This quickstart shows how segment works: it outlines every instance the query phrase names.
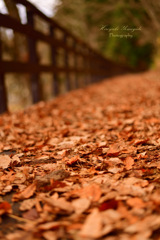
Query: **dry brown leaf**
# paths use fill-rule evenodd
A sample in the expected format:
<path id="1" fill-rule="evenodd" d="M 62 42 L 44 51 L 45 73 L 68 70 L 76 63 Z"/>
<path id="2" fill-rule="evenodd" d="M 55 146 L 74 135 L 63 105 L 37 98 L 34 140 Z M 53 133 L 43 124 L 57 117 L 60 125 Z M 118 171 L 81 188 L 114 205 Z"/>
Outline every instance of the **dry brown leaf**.
<path id="1" fill-rule="evenodd" d="M 22 172 L 16 172 L 15 177 L 14 184 L 21 184 L 25 182 L 26 180 L 26 175 Z"/>
<path id="2" fill-rule="evenodd" d="M 29 209 L 27 212 L 26 212 L 22 214 L 23 218 L 30 220 L 34 220 L 38 218 L 39 216 L 39 215 L 36 209 L 34 208 Z"/>
<path id="3" fill-rule="evenodd" d="M 53 199 L 49 198 L 48 198 L 41 196 L 40 195 L 40 200 L 48 204 L 49 206 L 53 207 L 57 207 L 68 212 L 73 212 L 74 209 L 71 203 L 67 201 L 63 198 L 60 198 L 55 200 L 52 198 Z"/>
<path id="4" fill-rule="evenodd" d="M 36 202 L 36 200 L 34 199 L 26 199 L 28 200 L 23 200 L 25 201 L 21 202 L 19 209 L 22 211 L 26 211 L 30 209 L 34 206 L 35 206 Z"/>
<path id="5" fill-rule="evenodd" d="M 102 219 L 101 215 L 98 210 L 99 209 L 93 209 L 92 213 L 87 217 L 83 226 L 79 234 L 81 237 L 86 238 L 99 238 L 101 236 L 102 230 Z"/>
<path id="6" fill-rule="evenodd" d="M 70 166 L 71 165 L 75 163 L 80 160 L 80 158 L 78 154 L 77 156 L 75 156 L 70 159 L 66 161 L 66 164 Z"/>
<path id="7" fill-rule="evenodd" d="M 35 239 L 31 232 L 17 231 L 18 232 L 10 233 L 7 234 L 5 239 L 8 240 L 19 240 L 24 239 L 35 240 Z"/>
<path id="8" fill-rule="evenodd" d="M 0 216 L 4 214 L 12 213 L 12 209 L 10 203 L 9 203 L 5 201 L 1 203 L 0 204 Z"/>
<path id="9" fill-rule="evenodd" d="M 10 165 L 10 164 L 12 161 L 12 159 L 7 155 L 0 155 L 0 168 L 5 169 L 7 169 Z"/>
<path id="10" fill-rule="evenodd" d="M 38 182 L 38 184 L 42 185 L 44 184 L 48 184 L 52 179 L 56 181 L 61 181 L 70 176 L 70 173 L 69 172 L 64 170 L 65 169 L 58 169 L 60 170 L 56 170 L 51 172 L 50 173 L 43 176 L 37 176 L 36 179 Z"/>
<path id="11" fill-rule="evenodd" d="M 15 155 L 12 157 L 12 162 L 14 163 L 15 162 L 19 163 L 20 161 L 20 159 L 18 155 L 19 154 Z"/>
<path id="12" fill-rule="evenodd" d="M 37 183 L 35 183 L 37 182 L 33 183 L 26 188 L 21 192 L 19 192 L 13 195 L 12 201 L 17 201 L 30 198 L 35 192 L 36 191 L 36 187 Z"/>
<path id="13" fill-rule="evenodd" d="M 116 143 L 116 144 L 111 145 L 108 151 L 107 152 L 107 156 L 111 157 L 115 157 L 118 156 L 121 150 L 122 149 L 120 145 Z"/>
<path id="14" fill-rule="evenodd" d="M 133 198 L 129 198 L 127 201 L 127 204 L 132 207 L 137 208 L 143 208 L 147 205 L 142 201 L 143 200 L 137 197 Z"/>
<path id="15" fill-rule="evenodd" d="M 125 160 L 125 168 L 128 170 L 132 169 L 132 168 L 134 164 L 134 159 L 131 157 L 127 157 Z"/>
<path id="16" fill-rule="evenodd" d="M 57 221 L 53 222 L 50 222 L 44 223 L 38 226 L 38 229 L 41 230 L 47 230 L 56 229 L 60 227 L 61 226 L 65 226 L 69 225 L 69 223 L 64 221 L 59 222 Z"/>
<path id="17" fill-rule="evenodd" d="M 85 198 L 79 198 L 81 199 L 77 199 L 73 201 L 72 200 L 72 205 L 74 208 L 76 213 L 79 214 L 83 213 L 83 212 L 89 208 L 90 204 L 91 203 L 89 199 Z"/>
<path id="18" fill-rule="evenodd" d="M 44 239 L 49 240 L 57 240 L 57 233 L 52 231 L 46 231 L 42 234 L 44 238 Z"/>
<path id="19" fill-rule="evenodd" d="M 95 202 L 99 200 L 101 196 L 102 192 L 100 186 L 94 183 L 92 184 L 91 184 L 81 189 L 75 190 L 74 190 L 70 193 L 75 194 L 82 198 L 86 198 L 93 202 Z"/>
<path id="20" fill-rule="evenodd" d="M 125 232 L 132 233 L 132 234 L 135 233 L 139 233 L 144 232 L 148 230 L 154 231 L 153 230 L 159 229 L 160 225 L 160 216 L 155 214 L 153 214 L 148 216 L 147 216 L 143 219 L 141 221 L 137 221 L 137 222 L 129 226 L 125 229 Z"/>

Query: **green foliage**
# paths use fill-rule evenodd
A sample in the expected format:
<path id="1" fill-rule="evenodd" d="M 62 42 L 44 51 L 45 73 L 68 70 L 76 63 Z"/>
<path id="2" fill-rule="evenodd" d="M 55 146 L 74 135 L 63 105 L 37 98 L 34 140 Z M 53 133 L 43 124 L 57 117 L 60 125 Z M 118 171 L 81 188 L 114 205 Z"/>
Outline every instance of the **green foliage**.
<path id="1" fill-rule="evenodd" d="M 135 68 L 137 67 L 146 68 L 152 63 L 152 57 L 154 50 L 153 45 L 150 43 L 143 44 L 142 46 L 138 44 L 138 39 L 129 40 L 125 39 L 120 39 L 112 38 L 114 39 L 109 39 L 103 50 L 106 54 L 106 56 L 107 56 L 112 59 L 125 64 L 126 63 L 128 63 L 129 66 Z"/>

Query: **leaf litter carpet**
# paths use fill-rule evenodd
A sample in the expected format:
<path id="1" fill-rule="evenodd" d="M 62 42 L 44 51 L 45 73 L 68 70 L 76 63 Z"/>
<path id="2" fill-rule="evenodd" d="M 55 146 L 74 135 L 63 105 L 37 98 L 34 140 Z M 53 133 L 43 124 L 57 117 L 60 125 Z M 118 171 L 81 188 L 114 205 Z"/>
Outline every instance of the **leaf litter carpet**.
<path id="1" fill-rule="evenodd" d="M 154 72 L 140 74 L 119 76 L 110 80 L 95 84 L 84 89 L 76 90 L 47 103 L 40 102 L 22 112 L 2 114 L 0 118 L 0 219 L 0 240 L 34 240 L 38 239 L 53 240 L 63 239 L 88 240 L 95 239 L 118 240 L 143 240 L 160 239 L 160 83 L 158 73 Z"/>

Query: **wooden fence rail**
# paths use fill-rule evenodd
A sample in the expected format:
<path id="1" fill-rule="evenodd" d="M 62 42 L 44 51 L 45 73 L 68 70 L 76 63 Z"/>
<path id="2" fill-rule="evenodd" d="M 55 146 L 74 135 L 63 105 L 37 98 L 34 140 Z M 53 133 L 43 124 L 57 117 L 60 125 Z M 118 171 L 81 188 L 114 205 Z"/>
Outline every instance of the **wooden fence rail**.
<path id="1" fill-rule="evenodd" d="M 7 14 L 0 14 L 0 28 L 10 29 L 25 36 L 27 40 L 29 57 L 27 62 L 14 61 L 7 61 L 2 58 L 2 40 L 0 37 L 0 113 L 7 111 L 7 94 L 5 84 L 5 75 L 8 73 L 30 73 L 31 91 L 33 102 L 34 103 L 42 100 L 39 88 L 39 75 L 43 72 L 52 73 L 53 77 L 53 95 L 59 95 L 59 84 L 58 77 L 60 73 L 65 73 L 66 89 L 68 91 L 72 89 L 71 83 L 70 74 L 74 74 L 75 82 L 75 86 L 79 87 L 78 77 L 83 75 L 85 85 L 97 81 L 106 77 L 126 71 L 127 69 L 120 66 L 106 59 L 86 43 L 76 37 L 70 32 L 46 16 L 30 3 L 25 0 L 13 0 L 16 4 L 20 4 L 24 6 L 26 10 L 27 23 L 23 24 Z M 50 46 L 51 58 L 51 64 L 43 64 L 39 63 L 36 50 L 37 41 L 42 41 Z M 48 26 L 49 31 L 48 35 L 40 31 L 35 29 L 35 17 L 37 16 L 46 22 Z M 59 49 L 63 49 L 64 53 L 63 66 L 59 66 L 57 62 L 58 52 Z M 74 62 L 73 67 L 69 65 L 69 54 L 73 54 L 74 58 Z M 62 34 L 61 39 L 57 38 L 55 33 L 58 29 Z M 77 62 L 79 56 L 83 62 L 80 67 Z M 72 44 L 67 43 L 69 39 Z"/>

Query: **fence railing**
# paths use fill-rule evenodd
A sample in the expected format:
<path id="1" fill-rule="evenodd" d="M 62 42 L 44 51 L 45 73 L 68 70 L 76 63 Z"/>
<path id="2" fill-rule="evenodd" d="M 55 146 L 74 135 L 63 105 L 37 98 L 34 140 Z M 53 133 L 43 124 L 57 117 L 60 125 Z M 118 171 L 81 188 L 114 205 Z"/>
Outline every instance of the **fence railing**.
<path id="1" fill-rule="evenodd" d="M 52 86 L 54 95 L 59 95 L 59 83 L 58 78 L 59 74 L 63 72 L 65 75 L 65 82 L 66 90 L 68 91 L 72 89 L 70 75 L 74 73 L 75 82 L 75 86 L 78 87 L 79 83 L 78 77 L 83 75 L 84 85 L 103 79 L 112 75 L 127 71 L 127 69 L 106 59 L 100 54 L 86 43 L 76 37 L 70 32 L 61 26 L 55 21 L 46 16 L 30 3 L 25 0 L 12 0 L 17 4 L 23 5 L 26 9 L 27 23 L 23 24 L 7 14 L 0 14 L 0 28 L 8 29 L 12 29 L 14 33 L 19 33 L 26 37 L 28 45 L 28 54 L 29 54 L 27 62 L 15 61 L 17 60 L 8 61 L 3 59 L 2 48 L 2 40 L 0 37 L 0 113 L 7 111 L 7 93 L 5 85 L 5 75 L 8 73 L 27 73 L 30 75 L 31 91 L 33 103 L 35 103 L 41 100 L 39 77 L 41 73 L 51 73 L 53 77 L 53 82 Z M 37 54 L 36 45 L 37 41 L 41 41 L 49 45 L 51 54 L 51 64 L 43 64 L 39 62 Z M 43 20 L 44 20 L 48 27 L 48 32 L 47 34 L 35 29 L 35 17 L 37 16 Z M 57 59 L 58 57 L 58 49 L 63 49 L 64 53 L 63 58 L 63 66 L 59 66 Z M 73 57 L 73 62 L 72 67 L 69 63 L 69 57 L 71 53 Z M 61 38 L 57 38 L 56 33 L 57 30 L 61 32 Z M 81 58 L 82 65 L 78 65 L 78 58 Z"/>

